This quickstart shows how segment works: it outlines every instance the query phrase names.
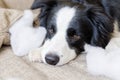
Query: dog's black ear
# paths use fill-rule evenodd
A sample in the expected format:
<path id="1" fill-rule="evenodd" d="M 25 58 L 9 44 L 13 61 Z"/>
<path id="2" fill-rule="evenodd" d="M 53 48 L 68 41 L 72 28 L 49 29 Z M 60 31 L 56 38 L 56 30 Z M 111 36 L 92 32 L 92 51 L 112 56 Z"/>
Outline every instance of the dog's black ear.
<path id="1" fill-rule="evenodd" d="M 42 7 L 42 3 L 41 0 L 34 0 L 33 5 L 32 3 L 31 9 L 35 9 L 40 8 Z"/>
<path id="2" fill-rule="evenodd" d="M 35 0 L 32 5 L 31 9 L 46 8 L 51 7 L 55 4 L 56 4 L 56 0 Z"/>
<path id="3" fill-rule="evenodd" d="M 108 43 L 109 42 L 111 37 L 111 33 L 113 32 L 114 27 L 113 23 L 113 19 L 108 16 L 102 8 L 98 7 L 92 7 L 87 10 L 87 15 L 89 20 L 92 25 L 92 31 L 93 29 L 92 33 L 93 31 L 92 35 L 93 35 L 91 39 L 91 45 L 98 46 L 105 48 Z"/>
<path id="4" fill-rule="evenodd" d="M 49 13 L 53 6 L 57 4 L 56 0 L 35 0 L 33 3 L 32 7 L 30 8 L 32 9 L 36 9 L 41 8 L 41 11 L 39 15 L 40 25 L 41 26 L 42 26 L 46 27 L 47 23 L 47 18 L 49 14 Z"/>

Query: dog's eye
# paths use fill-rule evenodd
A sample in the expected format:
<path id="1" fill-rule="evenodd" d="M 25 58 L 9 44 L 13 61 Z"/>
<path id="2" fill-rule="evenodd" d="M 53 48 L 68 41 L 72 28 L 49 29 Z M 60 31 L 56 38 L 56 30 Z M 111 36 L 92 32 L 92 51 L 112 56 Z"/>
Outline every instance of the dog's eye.
<path id="1" fill-rule="evenodd" d="M 74 35 L 68 38 L 74 41 L 78 41 L 80 38 L 80 36 L 76 35 Z"/>
<path id="2" fill-rule="evenodd" d="M 50 34 L 53 34 L 54 32 L 54 30 L 52 29 L 50 29 L 48 30 Z"/>
<path id="3" fill-rule="evenodd" d="M 74 41 L 78 41 L 80 38 L 79 34 L 78 36 L 75 30 L 71 28 L 71 29 L 68 30 L 68 34 L 67 34 L 69 39 Z"/>
<path id="4" fill-rule="evenodd" d="M 73 38 L 76 42 L 77 41 L 80 39 L 80 36 L 76 35 L 74 35 Z"/>
<path id="5" fill-rule="evenodd" d="M 55 33 L 55 30 L 53 24 L 52 26 L 48 28 L 49 33 L 51 34 Z"/>

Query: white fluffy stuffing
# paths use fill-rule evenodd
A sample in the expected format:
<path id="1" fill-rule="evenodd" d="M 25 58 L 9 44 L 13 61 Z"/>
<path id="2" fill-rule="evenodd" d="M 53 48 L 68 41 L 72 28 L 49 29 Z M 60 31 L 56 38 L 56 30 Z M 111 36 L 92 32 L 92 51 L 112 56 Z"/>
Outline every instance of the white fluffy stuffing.
<path id="1" fill-rule="evenodd" d="M 28 54 L 29 51 L 36 48 L 40 47 L 45 37 L 46 33 L 46 32 L 45 28 L 41 27 L 35 28 L 33 26 L 33 15 L 32 11 L 28 10 L 25 10 L 24 13 L 23 17 L 19 20 L 12 26 L 11 27 L 9 31 L 11 35 L 10 39 L 12 48 L 15 54 L 15 55 L 19 56 L 23 56 L 27 54 Z"/>
<path id="2" fill-rule="evenodd" d="M 102 47 L 97 47 L 91 46 L 86 44 L 85 47 L 86 53 L 87 51 L 87 55 L 86 57 L 88 70 L 89 72 L 95 75 L 103 75 L 107 77 L 112 78 L 114 80 L 120 80 L 120 38 L 113 38 L 110 42 L 106 48 L 107 49 L 100 48 Z"/>

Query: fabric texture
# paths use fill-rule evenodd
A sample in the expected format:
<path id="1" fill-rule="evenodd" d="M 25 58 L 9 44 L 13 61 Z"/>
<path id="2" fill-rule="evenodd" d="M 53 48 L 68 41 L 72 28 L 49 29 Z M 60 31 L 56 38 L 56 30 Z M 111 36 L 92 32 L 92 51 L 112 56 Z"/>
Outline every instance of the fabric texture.
<path id="1" fill-rule="evenodd" d="M 10 37 L 9 32 L 9 27 L 16 21 L 21 17 L 22 17 L 23 12 L 19 10 L 8 9 L 0 8 L 0 47 L 3 45 L 9 45 L 9 35 Z"/>
<path id="2" fill-rule="evenodd" d="M 18 57 L 14 55 L 10 46 L 6 47 L 4 47 L 0 48 L 0 76 L 0 80 L 11 78 L 20 78 L 20 80 L 110 80 L 102 76 L 93 76 L 87 72 L 85 57 L 86 54 L 83 54 L 76 58 L 76 59 L 65 65 L 57 67 L 58 66 L 52 66 L 41 63 L 34 63 L 30 62 L 27 56 L 23 57 Z M 23 12 L 24 11 L 19 11 L 21 10 L 28 9 L 32 3 L 34 1 L 32 0 L 0 0 L 0 7 L 1 5 L 0 14 L 0 47 L 4 44 L 5 45 L 9 45 L 9 37 L 8 30 L 10 26 L 11 25 L 22 16 Z M 11 9 L 8 9 L 9 7 Z M 17 10 L 12 10 L 15 9 Z M 5 9 L 6 7 L 7 9 Z"/>
<path id="3" fill-rule="evenodd" d="M 41 63 L 33 63 L 29 61 L 27 56 L 25 57 L 18 57 L 14 55 L 13 54 L 13 53 L 10 47 L 5 47 L 1 49 L 0 54 L 0 77 L 3 78 L 12 78 L 10 77 L 17 78 L 21 78 L 21 80 L 109 80 L 109 79 L 102 77 L 92 76 L 91 74 L 87 73 L 86 65 L 85 60 L 85 55 L 87 54 L 83 54 L 76 59 L 77 60 L 72 61 L 69 63 L 63 66 L 61 66 L 57 67 L 48 65 Z"/>
<path id="4" fill-rule="evenodd" d="M 0 6 L 5 8 L 14 9 L 24 10 L 25 9 L 29 9 L 32 4 L 34 0 L 25 0 L 27 1 L 23 0 L 0 0 Z"/>

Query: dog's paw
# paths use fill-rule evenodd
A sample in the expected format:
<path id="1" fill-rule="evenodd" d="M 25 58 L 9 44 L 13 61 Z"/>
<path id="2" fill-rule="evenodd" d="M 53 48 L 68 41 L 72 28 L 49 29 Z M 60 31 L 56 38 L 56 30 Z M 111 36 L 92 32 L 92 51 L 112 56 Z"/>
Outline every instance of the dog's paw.
<path id="1" fill-rule="evenodd" d="M 42 62 L 41 53 L 40 55 L 39 49 L 37 49 L 30 51 L 30 53 L 28 55 L 30 61 L 33 62 Z"/>

